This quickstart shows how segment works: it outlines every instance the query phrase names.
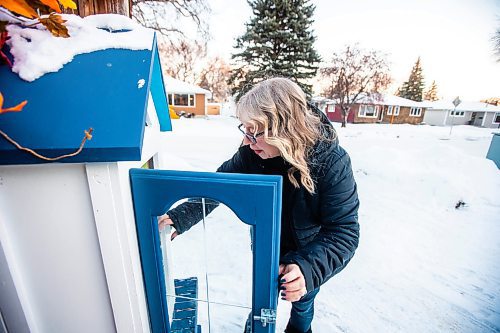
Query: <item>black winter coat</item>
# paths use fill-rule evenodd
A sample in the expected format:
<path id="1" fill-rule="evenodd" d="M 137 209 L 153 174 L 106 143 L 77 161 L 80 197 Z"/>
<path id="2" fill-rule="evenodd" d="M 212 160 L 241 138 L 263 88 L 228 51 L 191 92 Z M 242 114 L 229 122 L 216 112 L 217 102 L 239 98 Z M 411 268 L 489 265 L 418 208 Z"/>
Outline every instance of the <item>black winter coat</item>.
<path id="1" fill-rule="evenodd" d="M 320 141 L 314 147 L 309 163 L 312 177 L 316 185 L 316 193 L 310 194 L 304 187 L 294 188 L 290 182 L 286 172 L 290 166 L 279 157 L 275 159 L 263 160 L 247 146 L 240 147 L 233 157 L 218 168 L 218 172 L 257 174 L 277 174 L 283 176 L 283 189 L 281 253 L 280 263 L 287 264 L 295 263 L 299 266 L 305 278 L 308 292 L 317 288 L 344 268 L 351 259 L 358 245 L 359 233 L 358 214 L 359 202 L 349 156 L 336 140 L 330 141 Z M 203 212 L 198 204 L 188 202 L 173 209 L 167 213 L 171 218 L 178 233 L 182 233 L 201 220 Z M 333 127 L 321 112 L 324 130 L 329 135 L 334 135 Z M 208 200 L 207 214 L 215 207 L 213 200 Z M 281 159 L 281 163 L 277 159 Z"/>

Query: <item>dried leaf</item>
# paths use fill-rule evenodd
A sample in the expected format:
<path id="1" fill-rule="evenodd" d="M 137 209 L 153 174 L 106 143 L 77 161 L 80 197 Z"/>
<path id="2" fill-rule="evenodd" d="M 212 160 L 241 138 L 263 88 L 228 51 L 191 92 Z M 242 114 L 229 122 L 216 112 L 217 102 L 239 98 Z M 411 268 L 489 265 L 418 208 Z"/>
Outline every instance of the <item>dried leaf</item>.
<path id="1" fill-rule="evenodd" d="M 70 0 L 58 0 L 58 1 L 63 7 L 72 9 L 76 10 L 77 8 L 77 6 L 74 1 Z"/>
<path id="2" fill-rule="evenodd" d="M 4 109 L 3 106 L 4 99 L 2 94 L 0 92 L 0 114 L 8 112 L 17 112 L 21 111 L 26 104 L 27 104 L 27 100 L 24 101 L 13 107 L 7 108 Z"/>
<path id="3" fill-rule="evenodd" d="M 38 17 L 38 16 L 34 9 L 27 4 L 25 0 L 0 0 L 0 5 L 10 11 L 28 18 L 33 18 Z"/>
<path id="4" fill-rule="evenodd" d="M 5 63 L 11 68 L 12 68 L 12 63 L 5 53 L 3 51 L 3 47 L 6 41 L 8 36 L 8 32 L 5 29 L 4 21 L 0 21 L 0 64 Z"/>
<path id="5" fill-rule="evenodd" d="M 44 25 L 52 34 L 53 35 L 57 37 L 62 37 L 66 38 L 70 37 L 68 31 L 67 27 L 63 24 L 67 21 L 63 20 L 61 16 L 57 14 L 53 13 L 52 13 L 47 17 L 38 19 L 40 23 Z"/>
<path id="6" fill-rule="evenodd" d="M 61 13 L 61 10 L 59 4 L 57 0 L 41 0 L 39 1 L 52 9 L 58 13 Z"/>

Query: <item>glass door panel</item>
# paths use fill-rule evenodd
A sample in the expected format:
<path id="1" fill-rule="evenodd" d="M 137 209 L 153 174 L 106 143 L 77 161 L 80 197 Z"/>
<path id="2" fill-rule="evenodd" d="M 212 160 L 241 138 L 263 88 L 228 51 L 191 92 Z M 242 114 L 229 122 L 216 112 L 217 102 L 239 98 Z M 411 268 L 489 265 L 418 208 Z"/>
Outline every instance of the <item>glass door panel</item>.
<path id="1" fill-rule="evenodd" d="M 170 315 L 172 328 L 176 328 L 179 319 L 190 317 L 190 312 L 183 309 L 192 308 L 195 302 L 197 311 L 197 320 L 203 332 L 243 332 L 246 320 L 252 308 L 252 276 L 253 258 L 251 246 L 251 227 L 241 221 L 229 207 L 209 199 L 196 198 L 187 200 L 180 200 L 172 206 L 178 218 L 190 219 L 194 216 L 200 216 L 201 220 L 182 234 L 169 241 L 173 230 L 164 229 L 161 233 L 161 246 L 164 259 L 164 268 L 168 307 L 175 310 Z M 175 282 L 174 294 L 168 285 L 172 278 Z M 194 293 L 189 286 L 195 281 L 196 286 Z M 205 217 L 201 207 L 205 207 Z M 187 325 L 189 320 L 183 319 Z"/>

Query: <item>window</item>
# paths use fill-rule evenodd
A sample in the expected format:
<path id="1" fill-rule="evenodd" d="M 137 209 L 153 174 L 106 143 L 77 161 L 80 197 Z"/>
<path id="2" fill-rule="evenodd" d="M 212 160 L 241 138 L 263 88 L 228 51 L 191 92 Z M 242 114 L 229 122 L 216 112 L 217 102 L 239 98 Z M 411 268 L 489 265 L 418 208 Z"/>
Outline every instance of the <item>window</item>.
<path id="1" fill-rule="evenodd" d="M 456 111 L 451 111 L 450 115 L 454 117 L 464 117 L 465 113 L 465 111 L 458 111 L 454 110 Z"/>
<path id="2" fill-rule="evenodd" d="M 326 112 L 330 113 L 334 113 L 335 111 L 335 104 L 326 104 Z"/>
<path id="3" fill-rule="evenodd" d="M 410 112 L 410 116 L 418 117 L 422 115 L 421 114 L 422 108 L 418 107 L 411 107 Z"/>
<path id="4" fill-rule="evenodd" d="M 360 105 L 359 111 L 358 114 L 359 117 L 374 118 L 376 118 L 377 117 L 380 106 L 370 105 Z"/>
<path id="5" fill-rule="evenodd" d="M 400 107 L 401 106 L 388 106 L 387 115 L 393 115 L 393 111 L 394 113 L 394 115 L 397 116 L 399 115 Z"/>
<path id="6" fill-rule="evenodd" d="M 174 94 L 174 105 L 185 106 L 189 106 L 189 95 L 187 94 Z"/>
<path id="7" fill-rule="evenodd" d="M 498 124 L 500 124 L 500 113 L 495 113 L 493 121 L 493 123 Z"/>
<path id="8" fill-rule="evenodd" d="M 193 94 L 168 94 L 168 99 L 169 105 L 178 106 L 185 106 L 194 107 L 195 105 L 195 95 Z"/>

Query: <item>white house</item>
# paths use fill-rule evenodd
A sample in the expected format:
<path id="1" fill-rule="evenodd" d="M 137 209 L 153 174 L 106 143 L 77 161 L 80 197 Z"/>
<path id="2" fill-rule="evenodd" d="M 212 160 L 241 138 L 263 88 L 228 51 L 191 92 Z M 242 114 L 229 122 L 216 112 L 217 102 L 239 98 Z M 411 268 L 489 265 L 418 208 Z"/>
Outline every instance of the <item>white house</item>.
<path id="1" fill-rule="evenodd" d="M 443 126 L 452 125 L 469 125 L 492 128 L 496 128 L 500 127 L 500 107 L 489 104 L 483 102 L 463 101 L 455 108 L 452 102 L 447 100 L 442 100 L 430 103 L 431 108 L 427 109 L 424 118 L 424 123 L 431 125 Z"/>

